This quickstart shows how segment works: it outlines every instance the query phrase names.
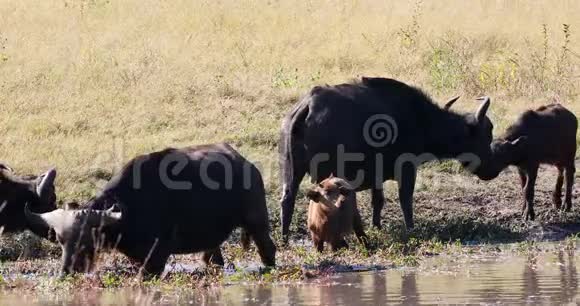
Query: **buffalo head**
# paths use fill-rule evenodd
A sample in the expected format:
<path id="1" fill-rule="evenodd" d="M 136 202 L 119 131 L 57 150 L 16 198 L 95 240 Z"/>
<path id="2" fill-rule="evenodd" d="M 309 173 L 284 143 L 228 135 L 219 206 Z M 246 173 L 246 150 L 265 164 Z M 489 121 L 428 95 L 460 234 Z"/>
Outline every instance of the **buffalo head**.
<path id="1" fill-rule="evenodd" d="M 118 228 L 122 217 L 122 213 L 113 211 L 115 207 L 105 211 L 86 209 L 59 209 L 49 212 L 40 214 L 31 212 L 27 205 L 24 210 L 25 215 L 29 223 L 38 228 L 43 228 L 47 231 L 54 230 L 56 237 L 62 249 L 62 268 L 61 273 L 64 275 L 75 272 L 87 272 L 91 270 L 94 264 L 96 252 L 103 248 L 109 247 L 108 238 L 119 235 L 111 234 L 118 232 Z"/>
<path id="2" fill-rule="evenodd" d="M 321 182 L 315 187 L 307 191 L 306 196 L 309 200 L 319 203 L 328 207 L 339 206 L 343 198 L 354 194 L 354 189 L 348 182 L 341 178 L 335 177 L 331 174 L 331 176 Z"/>
<path id="3" fill-rule="evenodd" d="M 490 159 L 483 169 L 480 171 L 479 178 L 485 180 L 490 180 L 496 178 L 501 172 L 504 169 L 510 165 L 516 163 L 524 157 L 525 153 L 525 148 L 527 140 L 527 136 L 522 136 L 512 141 L 501 139 L 497 139 L 492 142 L 491 147 L 492 154 Z"/>
<path id="4" fill-rule="evenodd" d="M 493 125 L 491 121 L 486 115 L 491 103 L 490 98 L 486 96 L 478 98 L 481 104 L 476 112 L 463 115 L 467 130 L 465 132 L 468 137 L 459 137 L 455 140 L 460 148 L 459 152 L 468 153 L 458 158 L 466 169 L 478 176 L 481 179 L 485 179 L 490 175 L 486 172 L 490 170 L 492 162 L 492 154 L 490 146 L 493 138 L 492 132 L 493 130 Z M 444 109 L 448 111 L 451 107 L 460 97 L 454 97 L 445 104 Z"/>
<path id="5" fill-rule="evenodd" d="M 0 227 L 5 232 L 15 232 L 24 230 L 29 228 L 24 215 L 23 210 L 25 204 L 29 202 L 30 210 L 40 213 L 50 211 L 56 209 L 56 198 L 54 184 L 56 176 L 56 170 L 52 169 L 37 177 L 35 176 L 22 177 L 18 176 L 7 166 L 0 164 Z"/>

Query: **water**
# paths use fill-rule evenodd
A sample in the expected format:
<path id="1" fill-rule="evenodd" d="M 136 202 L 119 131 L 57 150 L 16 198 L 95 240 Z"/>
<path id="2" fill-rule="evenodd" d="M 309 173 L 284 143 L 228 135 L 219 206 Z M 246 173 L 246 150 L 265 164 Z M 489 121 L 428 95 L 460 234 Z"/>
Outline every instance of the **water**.
<path id="1" fill-rule="evenodd" d="M 575 255 L 575 251 L 561 251 L 555 250 L 537 255 L 505 255 L 460 257 L 438 256 L 427 260 L 418 268 L 393 269 L 384 271 L 353 273 L 343 273 L 298 284 L 272 285 L 233 285 L 209 290 L 168 292 L 144 290 L 140 291 L 121 291 L 107 290 L 81 293 L 71 296 L 37 295 L 27 291 L 17 296 L 0 296 L 0 305 L 9 304 L 100 304 L 115 305 L 148 304 L 245 305 L 334 305 L 439 304 L 574 304 L 579 301 L 578 292 L 577 266 L 580 260 Z"/>
<path id="2" fill-rule="evenodd" d="M 239 305 L 243 304 L 260 305 L 282 305 L 291 304 L 314 305 L 349 305 L 422 304 L 559 304 L 574 303 L 578 300 L 578 284 L 576 267 L 580 262 L 572 252 L 557 252 L 534 257 L 475 258 L 464 260 L 455 260 L 445 257 L 432 259 L 420 269 L 398 269 L 378 272 L 348 273 L 302 286 L 250 287 L 237 286 L 226 288 L 216 296 L 207 300 L 208 304 L 216 304 Z"/>

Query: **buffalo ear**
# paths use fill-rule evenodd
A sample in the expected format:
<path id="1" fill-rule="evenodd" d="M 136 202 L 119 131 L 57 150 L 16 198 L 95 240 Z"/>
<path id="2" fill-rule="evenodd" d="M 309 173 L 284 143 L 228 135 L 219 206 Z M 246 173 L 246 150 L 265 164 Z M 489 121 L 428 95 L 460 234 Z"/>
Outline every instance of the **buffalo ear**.
<path id="1" fill-rule="evenodd" d="M 344 196 L 349 196 L 351 193 L 353 191 L 343 186 L 342 186 L 340 187 L 339 188 L 339 193 Z"/>
<path id="2" fill-rule="evenodd" d="M 316 202 L 317 202 L 321 199 L 322 195 L 316 190 L 311 189 L 307 191 L 306 196 L 307 198 Z"/>

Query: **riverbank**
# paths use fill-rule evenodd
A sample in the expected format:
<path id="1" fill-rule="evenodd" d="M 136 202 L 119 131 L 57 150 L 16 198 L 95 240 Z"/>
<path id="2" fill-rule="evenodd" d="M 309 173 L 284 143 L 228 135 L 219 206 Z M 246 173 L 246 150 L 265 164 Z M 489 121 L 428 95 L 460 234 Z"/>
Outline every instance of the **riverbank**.
<path id="1" fill-rule="evenodd" d="M 316 301 L 323 298 L 315 292 L 353 290 L 350 294 L 333 294 L 340 297 L 339 305 L 359 299 L 413 299 L 419 301 L 419 297 L 444 300 L 467 298 L 487 299 L 492 296 L 477 292 L 478 289 L 490 287 L 499 293 L 494 298 L 503 299 L 515 291 L 515 298 L 559 300 L 574 298 L 576 290 L 569 282 L 575 279 L 570 273 L 575 272 L 576 262 L 574 254 L 577 250 L 580 240 L 574 237 L 555 243 L 543 243 L 527 242 L 511 244 L 467 246 L 456 243 L 438 244 L 421 242 L 416 249 L 407 249 L 404 261 L 388 261 L 389 255 L 382 251 L 365 257 L 358 253 L 349 251 L 334 255 L 326 254 L 309 258 L 313 265 L 296 264 L 296 258 L 288 254 L 301 252 L 295 247 L 281 251 L 281 263 L 278 269 L 260 273 L 253 266 L 241 266 L 237 269 L 195 269 L 196 263 L 187 257 L 178 257 L 169 265 L 163 278 L 142 282 L 134 277 L 135 267 L 131 267 L 121 256 L 106 256 L 98 270 L 91 274 L 58 279 L 51 274 L 58 270 L 59 263 L 57 259 L 32 260 L 4 263 L 0 269 L 2 275 L 0 295 L 1 300 L 28 304 L 52 302 L 63 304 L 116 304 L 131 305 L 189 303 L 211 305 L 225 302 L 237 304 L 270 304 L 274 300 Z M 552 272 L 545 272 L 558 268 L 563 288 L 556 288 L 561 294 L 556 295 L 543 293 L 538 285 L 546 282 L 553 287 Z M 492 283 L 484 282 L 474 286 L 478 278 L 489 279 L 489 273 L 497 274 Z M 238 247 L 227 244 L 225 248 L 228 255 L 239 251 Z M 427 280 L 433 278 L 456 284 L 448 286 Z M 533 281 L 528 285 L 515 281 L 523 268 L 522 282 Z M 514 281 L 514 286 L 495 286 L 496 281 L 509 283 Z M 378 261 L 388 264 L 380 266 L 367 263 Z M 362 265 L 355 264 L 362 258 L 366 264 Z M 390 288 L 384 278 L 389 278 L 392 282 Z M 499 270 L 490 263 L 504 268 Z"/>
<path id="2" fill-rule="evenodd" d="M 223 247 L 223 253 L 227 263 L 226 270 L 202 267 L 197 255 L 181 255 L 172 257 L 162 278 L 144 282 L 135 278 L 139 268 L 131 264 L 123 255 L 113 252 L 102 255 L 96 271 L 89 275 L 81 275 L 59 280 L 56 276 L 60 268 L 59 247 L 28 234 L 2 238 L 0 252 L 3 256 L 0 272 L 2 276 L 0 283 L 4 290 L 31 290 L 43 292 L 116 288 L 154 288 L 175 290 L 182 287 L 193 289 L 213 288 L 236 283 L 263 283 L 298 284 L 306 280 L 323 278 L 338 273 L 420 266 L 424 259 L 436 256 L 500 255 L 512 252 L 543 252 L 540 242 L 557 240 L 560 249 L 575 248 L 580 220 L 580 211 L 576 206 L 571 214 L 554 211 L 551 205 L 552 184 L 555 184 L 555 171 L 547 166 L 541 169 L 536 188 L 536 203 L 537 221 L 524 223 L 521 218 L 521 197 L 515 172 L 507 171 L 494 181 L 482 182 L 467 174 L 463 174 L 457 164 L 428 164 L 420 171 L 415 198 L 416 229 L 409 233 L 404 232 L 399 205 L 393 203 L 395 188 L 388 183 L 385 192 L 389 201 L 383 212 L 383 230 L 366 228 L 372 245 L 372 250 L 366 250 L 351 236 L 349 249 L 333 254 L 329 250 L 319 255 L 312 246 L 305 231 L 305 202 L 298 199 L 296 219 L 293 225 L 293 238 L 289 246 L 279 246 L 277 257 L 278 268 L 266 271 L 259 268 L 259 258 L 254 247 L 248 252 L 244 252 L 239 244 L 237 231 Z M 370 207 L 367 193 L 359 193 L 359 203 L 365 224 L 370 224 Z M 273 235 L 280 242 L 277 215 L 272 213 Z M 578 204 L 578 192 L 574 191 L 573 202 Z M 506 247 L 497 243 L 512 243 Z"/>

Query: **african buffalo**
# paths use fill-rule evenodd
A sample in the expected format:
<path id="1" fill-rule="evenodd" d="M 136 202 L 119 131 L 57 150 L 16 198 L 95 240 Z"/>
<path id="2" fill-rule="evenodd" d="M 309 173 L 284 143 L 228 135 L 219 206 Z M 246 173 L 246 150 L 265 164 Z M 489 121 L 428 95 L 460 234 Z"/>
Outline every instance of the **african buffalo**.
<path id="1" fill-rule="evenodd" d="M 281 127 L 280 154 L 283 188 L 281 202 L 281 221 L 284 240 L 288 241 L 289 229 L 299 185 L 307 172 L 316 183 L 333 174 L 351 181 L 357 191 L 372 189 L 373 225 L 380 227 L 380 213 L 384 203 L 382 185 L 385 180 L 396 179 L 399 185 L 399 195 L 405 223 L 408 230 L 414 227 L 412 204 L 417 165 L 429 159 L 454 158 L 461 160 L 466 167 L 477 175 L 483 174 L 490 152 L 493 125 L 486 115 L 491 101 L 486 97 L 476 113 L 460 114 L 447 110 L 459 97 L 452 99 L 441 109 L 421 90 L 392 79 L 363 77 L 361 81 L 333 86 L 316 86 L 294 108 L 285 118 Z"/>
<path id="2" fill-rule="evenodd" d="M 520 115 L 516 121 L 508 127 L 504 135 L 492 142 L 492 156 L 491 171 L 485 179 L 495 178 L 502 170 L 510 165 L 517 166 L 524 195 L 522 214 L 525 219 L 535 220 L 535 213 L 533 208 L 534 192 L 534 187 L 539 165 L 548 164 L 556 166 L 558 170 L 558 175 L 555 188 L 552 195 L 553 204 L 556 209 L 560 209 L 562 202 L 562 189 L 564 181 L 564 172 L 566 177 L 565 211 L 570 211 L 572 206 L 572 188 L 574 183 L 575 165 L 575 159 L 577 146 L 576 137 L 578 125 L 578 121 L 575 115 L 560 104 L 550 104 L 533 110 L 529 110 Z"/>
<path id="3" fill-rule="evenodd" d="M 48 213 L 38 214 L 27 211 L 26 216 L 30 222 L 48 229 L 54 229 L 63 250 L 62 274 L 91 270 L 93 266 L 95 252 L 101 247 L 105 249 L 115 247 L 122 253 L 143 266 L 145 272 L 151 275 L 159 275 L 163 270 L 170 254 L 203 252 L 206 263 L 223 264 L 220 246 L 237 226 L 245 232 L 243 237 L 252 238 L 256 244 L 263 263 L 267 266 L 275 266 L 275 246 L 269 235 L 269 226 L 263 181 L 258 169 L 227 144 L 195 146 L 179 149 L 172 148 L 136 157 L 111 179 L 98 196 L 76 210 L 59 209 Z"/>
<path id="4" fill-rule="evenodd" d="M 361 217 L 357 208 L 356 194 L 350 184 L 343 179 L 331 176 L 323 181 L 315 187 L 307 192 L 307 196 L 310 200 L 308 212 L 308 227 L 310 231 L 313 243 L 319 252 L 323 251 L 325 241 L 329 243 L 333 251 L 348 247 L 344 238 L 354 231 L 358 239 L 366 246 L 367 237 L 364 231 Z"/>
<path id="5" fill-rule="evenodd" d="M 35 212 L 40 213 L 47 212 L 56 209 L 56 198 L 54 185 L 54 181 L 56 177 L 56 170 L 50 170 L 43 174 L 38 176 L 19 176 L 15 174 L 11 168 L 4 164 L 0 164 L 0 226 L 2 232 L 9 233 L 23 231 L 27 229 L 35 230 L 27 222 L 24 213 L 25 204 L 29 203 L 30 209 Z"/>

